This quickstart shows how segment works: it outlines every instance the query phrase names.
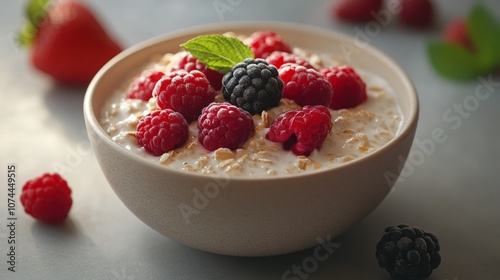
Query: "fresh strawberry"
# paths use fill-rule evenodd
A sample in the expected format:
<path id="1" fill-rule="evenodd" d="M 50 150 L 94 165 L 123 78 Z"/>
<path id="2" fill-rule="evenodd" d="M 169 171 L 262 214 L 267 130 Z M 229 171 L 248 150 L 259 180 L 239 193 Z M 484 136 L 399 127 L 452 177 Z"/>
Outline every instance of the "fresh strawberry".
<path id="1" fill-rule="evenodd" d="M 472 42 L 468 34 L 466 21 L 462 18 L 459 18 L 452 21 L 448 24 L 444 30 L 443 35 L 444 40 L 453 43 L 463 46 L 467 49 L 472 50 L 473 46 Z"/>
<path id="2" fill-rule="evenodd" d="M 19 38 L 21 43 L 30 46 L 30 60 L 34 67 L 52 76 L 56 81 L 67 84 L 80 85 L 87 85 L 100 68 L 123 49 L 109 36 L 89 8 L 82 3 L 72 0 L 63 0 L 50 2 L 46 0 L 32 0 L 27 10 L 28 14 L 28 22 Z"/>
<path id="3" fill-rule="evenodd" d="M 332 15 L 344 21 L 357 22 L 364 21 L 368 21 L 373 19 L 373 13 L 377 13 L 381 8 L 383 4 L 383 0 L 341 0 L 332 7 Z"/>

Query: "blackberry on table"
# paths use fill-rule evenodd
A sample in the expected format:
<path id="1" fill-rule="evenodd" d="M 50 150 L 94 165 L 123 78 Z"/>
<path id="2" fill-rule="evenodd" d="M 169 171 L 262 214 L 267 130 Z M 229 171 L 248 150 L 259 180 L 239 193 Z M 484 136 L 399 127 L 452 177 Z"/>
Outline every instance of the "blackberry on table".
<path id="1" fill-rule="evenodd" d="M 435 235 L 418 227 L 401 224 L 402 225 L 386 227 L 384 234 L 377 244 L 376 249 L 376 257 L 380 267 L 385 268 L 390 274 L 392 280 L 404 280 L 425 279 L 429 277 L 434 269 L 438 267 L 441 261 L 439 241 Z"/>
<path id="2" fill-rule="evenodd" d="M 237 64 L 229 72 L 224 75 L 222 91 L 223 97 L 232 104 L 241 108 L 247 111 L 252 115 L 259 114 L 264 110 L 274 107 L 278 105 L 282 95 L 283 83 L 279 77 L 276 67 L 269 65 L 264 59 L 245 59 L 244 61 Z"/>

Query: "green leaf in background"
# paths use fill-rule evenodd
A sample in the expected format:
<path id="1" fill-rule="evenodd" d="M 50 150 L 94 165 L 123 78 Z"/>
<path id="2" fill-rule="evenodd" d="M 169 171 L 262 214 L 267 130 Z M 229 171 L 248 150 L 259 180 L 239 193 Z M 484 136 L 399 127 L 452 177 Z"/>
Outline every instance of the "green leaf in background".
<path id="1" fill-rule="evenodd" d="M 477 4 L 471 11 L 467 20 L 467 26 L 469 35 L 476 48 L 477 54 L 481 64 L 485 68 L 493 68 L 500 63 L 500 27 L 491 14 L 483 5 Z"/>
<path id="2" fill-rule="evenodd" d="M 254 58 L 254 55 L 250 48 L 238 39 L 218 34 L 212 34 L 210 35 L 204 35 L 196 37 L 181 45 L 185 49 L 191 53 L 196 59 L 203 63 L 209 68 L 226 74 L 236 64 L 247 58 Z"/>
<path id="3" fill-rule="evenodd" d="M 480 64 L 476 55 L 470 52 L 461 46 L 452 43 L 444 42 L 431 42 L 428 46 L 428 51 L 431 62 L 437 72 L 448 78 L 458 80 L 466 80 L 474 78 L 488 71 Z"/>

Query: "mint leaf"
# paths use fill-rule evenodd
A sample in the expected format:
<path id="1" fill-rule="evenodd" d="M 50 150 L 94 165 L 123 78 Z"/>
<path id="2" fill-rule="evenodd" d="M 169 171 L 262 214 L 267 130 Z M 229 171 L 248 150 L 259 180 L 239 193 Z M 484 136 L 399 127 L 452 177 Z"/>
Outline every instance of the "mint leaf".
<path id="1" fill-rule="evenodd" d="M 209 35 L 204 35 L 196 37 L 181 45 L 184 49 L 188 51 L 198 60 L 203 63 L 209 68 L 226 74 L 236 64 L 247 58 L 254 58 L 254 55 L 250 48 L 238 39 L 218 34 L 211 34 Z"/>
<path id="2" fill-rule="evenodd" d="M 491 69 L 500 63 L 500 27 L 491 14 L 483 5 L 477 4 L 471 11 L 467 20 L 467 26 L 469 35 L 477 50 L 478 58 L 482 66 Z"/>
<path id="3" fill-rule="evenodd" d="M 481 64 L 475 54 L 460 46 L 453 43 L 443 42 L 431 42 L 428 46 L 428 51 L 431 62 L 437 72 L 448 78 L 458 80 L 466 80 L 474 78 L 489 71 L 490 69 Z"/>

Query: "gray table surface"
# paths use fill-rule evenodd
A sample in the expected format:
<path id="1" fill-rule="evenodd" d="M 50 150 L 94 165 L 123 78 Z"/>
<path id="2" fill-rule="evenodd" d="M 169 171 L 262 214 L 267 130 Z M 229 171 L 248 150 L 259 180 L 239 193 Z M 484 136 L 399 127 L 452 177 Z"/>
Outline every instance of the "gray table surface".
<path id="1" fill-rule="evenodd" d="M 0 10 L 0 163 L 0 279 L 112 279 L 116 280 L 155 279 L 281 279 L 286 271 L 300 265 L 314 253 L 309 250 L 281 256 L 258 258 L 229 257 L 203 252 L 183 246 L 162 236 L 138 220 L 117 198 L 106 181 L 89 146 L 82 115 L 83 90 L 58 86 L 29 66 L 26 54 L 12 43 L 13 34 L 21 27 L 23 1 L 3 0 Z M 430 66 L 425 51 L 425 42 L 440 35 L 440 31 L 446 22 L 455 17 L 465 15 L 475 1 L 436 1 L 439 12 L 438 27 L 428 31 L 411 31 L 401 27 L 393 16 L 389 24 L 368 37 L 370 43 L 389 54 L 408 72 L 416 86 L 421 104 L 421 111 L 416 138 L 418 143 L 429 143 L 434 129 L 442 130 L 446 137 L 444 143 L 435 143 L 433 150 L 425 153 L 421 146 L 414 145 L 410 154 L 413 158 L 413 168 L 372 214 L 336 240 L 340 245 L 328 259 L 322 262 L 310 273 L 285 279 L 388 279 L 386 272 L 378 268 L 373 249 L 386 225 L 404 223 L 420 226 L 436 233 L 441 240 L 443 261 L 430 280 L 500 279 L 500 145 L 500 76 L 484 76 L 470 82 L 456 83 L 438 77 Z M 325 27 L 355 36 L 367 26 L 363 24 L 351 25 L 331 20 L 328 13 L 329 1 L 267 1 L 221 0 L 211 1 L 191 0 L 103 1 L 88 1 L 110 30 L 127 47 L 154 36 L 185 27 L 213 22 L 247 20 L 271 20 L 295 22 Z M 61 167 L 73 190 L 74 203 L 69 219 L 60 226 L 52 227 L 35 221 L 24 213 L 18 201 L 16 208 L 16 273 L 8 271 L 7 185 L 6 181 L 7 165 L 13 163 L 17 166 L 18 192 L 26 180 Z M 500 5 L 497 0 L 483 1 L 500 19 Z M 217 12 L 213 3 L 229 5 L 225 12 Z M 488 88 L 493 92 L 481 100 L 474 96 L 477 92 L 487 93 Z M 487 81 L 489 87 L 481 86 L 480 78 Z"/>

